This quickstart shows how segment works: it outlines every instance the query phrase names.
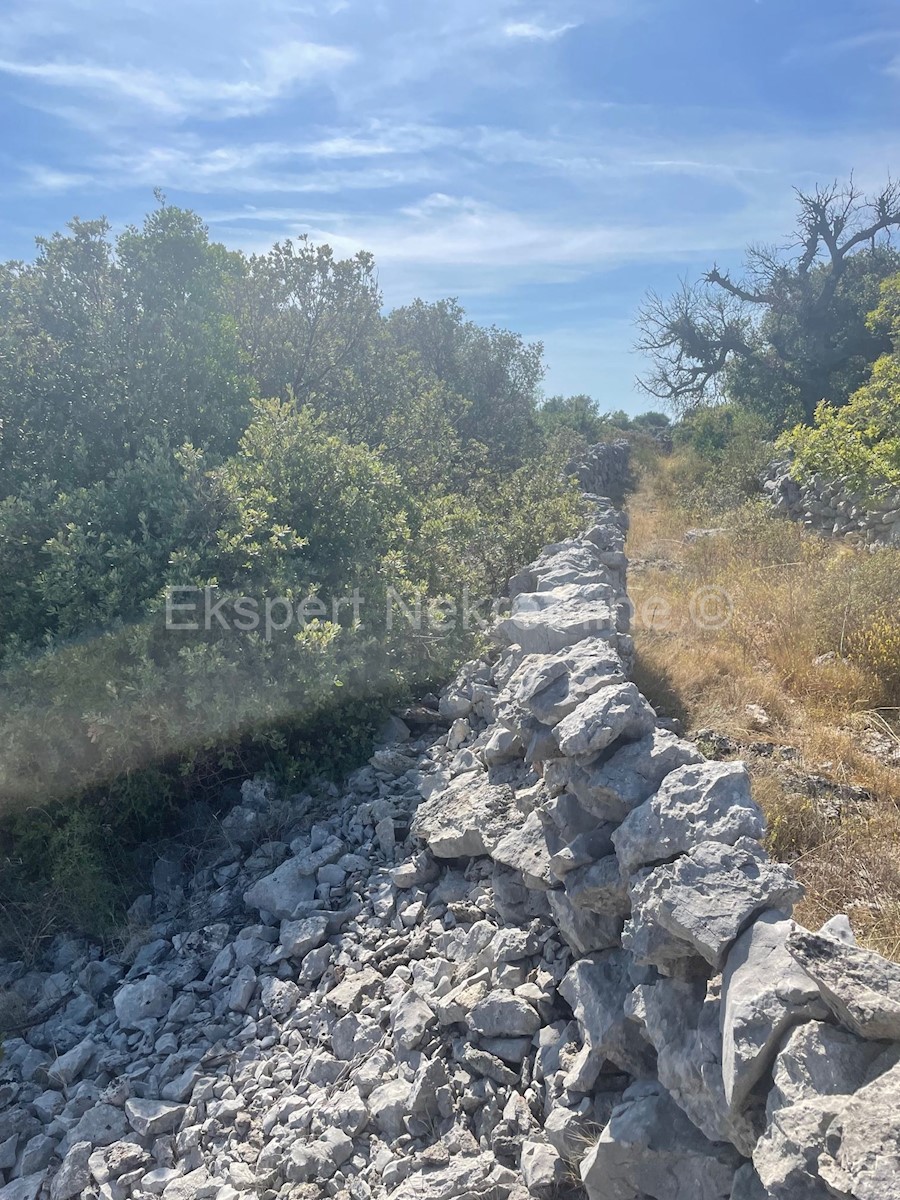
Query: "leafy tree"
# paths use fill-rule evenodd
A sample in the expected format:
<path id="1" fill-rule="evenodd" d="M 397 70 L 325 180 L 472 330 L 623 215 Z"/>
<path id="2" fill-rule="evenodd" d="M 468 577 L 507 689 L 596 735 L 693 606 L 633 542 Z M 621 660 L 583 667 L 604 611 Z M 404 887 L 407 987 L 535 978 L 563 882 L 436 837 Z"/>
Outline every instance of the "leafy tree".
<path id="1" fill-rule="evenodd" d="M 243 363 L 234 322 L 232 291 L 243 270 L 243 258 L 209 242 L 207 231 L 194 213 L 162 204 L 137 228 L 126 229 L 113 243 L 107 221 L 71 221 L 68 233 L 39 240 L 34 264 L 10 263 L 0 267 L 0 496 L 13 495 L 42 476 L 54 480 L 62 490 L 87 486 L 136 456 L 151 442 L 177 446 L 188 439 L 220 459 L 232 451 L 249 417 L 250 380 Z"/>
<path id="2" fill-rule="evenodd" d="M 210 461 L 220 461 L 233 451 L 251 415 L 249 399 L 254 385 L 240 345 L 233 309 L 235 292 L 244 279 L 246 268 L 244 256 L 209 241 L 208 230 L 194 212 L 162 203 L 145 220 L 141 229 L 129 227 L 115 241 L 115 257 L 121 293 L 115 304 L 122 324 L 121 379 L 125 389 L 123 417 L 127 424 L 123 432 L 136 449 L 151 439 L 177 447 L 186 442 L 202 448 Z"/>
<path id="3" fill-rule="evenodd" d="M 638 349 L 649 355 L 653 366 L 640 382 L 646 391 L 684 413 L 709 400 L 729 399 L 761 414 L 775 429 L 795 420 L 810 420 L 820 400 L 826 397 L 841 405 L 862 382 L 873 360 L 886 349 L 885 338 L 866 324 L 866 315 L 874 304 L 881 281 L 898 270 L 900 255 L 886 242 L 891 230 L 900 225 L 900 188 L 892 182 L 874 197 L 866 197 L 852 182 L 816 188 L 812 193 L 797 192 L 799 211 L 795 242 L 787 248 L 752 246 L 747 251 L 743 276 L 737 279 L 713 266 L 698 284 L 685 283 L 668 301 L 651 292 L 640 309 Z"/>
<path id="4" fill-rule="evenodd" d="M 238 526 L 223 535 L 224 559 L 236 562 L 236 578 L 296 588 L 321 587 L 326 591 L 372 580 L 393 555 L 395 565 L 402 570 L 402 549 L 407 537 L 407 497 L 396 471 L 365 446 L 351 445 L 327 431 L 326 422 L 309 408 L 276 399 L 256 402 L 254 418 L 243 436 L 237 454 L 222 472 L 226 489 L 234 498 Z"/>
<path id="5" fill-rule="evenodd" d="M 880 302 L 869 316 L 870 329 L 888 337 L 893 347 L 892 352 L 881 356 L 874 364 L 868 381 L 854 393 L 843 408 L 824 401 L 818 404 L 812 426 L 799 425 L 780 438 L 779 445 L 795 454 L 795 469 L 802 473 L 823 472 L 826 476 L 847 478 L 853 487 L 870 494 L 885 487 L 900 488 L 900 274 L 883 282 Z"/>
<path id="6" fill-rule="evenodd" d="M 636 430 L 651 433 L 663 433 L 671 430 L 671 421 L 668 415 L 654 410 L 650 410 L 633 416 L 631 423 L 631 427 Z"/>
<path id="7" fill-rule="evenodd" d="M 413 304 L 393 311 L 388 318 L 388 328 L 398 347 L 414 352 L 425 371 L 443 384 L 453 398 L 451 412 L 454 429 L 462 443 L 481 443 L 487 448 L 493 465 L 500 470 L 517 466 L 534 451 L 537 438 L 537 414 L 540 382 L 543 376 L 542 347 L 539 343 L 526 343 L 520 335 L 494 327 L 485 328 L 465 319 L 463 310 L 455 299 L 432 303 L 416 300 Z"/>
<path id="8" fill-rule="evenodd" d="M 346 260 L 337 259 L 328 245 L 315 245 L 304 235 L 296 243 L 290 240 L 275 244 L 266 254 L 250 256 L 246 263 L 246 275 L 238 294 L 237 319 L 242 344 L 260 395 L 285 399 L 291 396 L 301 405 L 309 403 L 326 410 L 338 405 L 347 370 L 353 367 L 379 323 L 381 299 L 376 280 L 373 256 L 363 251 Z"/>
<path id="9" fill-rule="evenodd" d="M 567 397 L 560 395 L 550 397 L 544 401 L 539 411 L 539 418 L 542 426 L 549 432 L 565 429 L 572 430 L 582 438 L 586 444 L 595 444 L 603 438 L 607 425 L 596 402 L 588 395 L 580 394 Z"/>

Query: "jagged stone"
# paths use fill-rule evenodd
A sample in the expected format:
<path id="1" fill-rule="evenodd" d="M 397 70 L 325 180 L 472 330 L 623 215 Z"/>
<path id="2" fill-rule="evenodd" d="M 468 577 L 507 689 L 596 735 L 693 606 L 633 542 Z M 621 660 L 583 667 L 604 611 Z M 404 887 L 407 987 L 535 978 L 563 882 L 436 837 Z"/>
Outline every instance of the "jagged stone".
<path id="1" fill-rule="evenodd" d="M 506 1200 L 510 1198 L 516 1177 L 513 1172 L 499 1166 L 492 1155 L 486 1153 L 475 1157 L 452 1157 L 446 1166 L 414 1173 L 389 1194 L 389 1200 Z"/>
<path id="2" fill-rule="evenodd" d="M 432 854 L 439 858 L 451 858 L 488 854 L 508 833 L 511 826 L 521 823 L 522 818 L 515 805 L 514 793 L 507 785 L 492 785 L 483 774 L 463 776 L 419 806 L 413 824 L 413 833 L 426 842 Z"/>
<path id="3" fill-rule="evenodd" d="M 283 920 L 280 927 L 279 946 L 275 953 L 274 960 L 284 957 L 301 959 L 312 950 L 318 948 L 325 939 L 328 931 L 328 921 L 326 917 L 319 915 L 293 921 Z"/>
<path id="4" fill-rule="evenodd" d="M 77 1142 L 69 1148 L 53 1180 L 50 1189 L 50 1200 L 70 1200 L 74 1197 L 83 1195 L 90 1181 L 88 1161 L 93 1150 L 91 1142 Z"/>
<path id="5" fill-rule="evenodd" d="M 729 952 L 723 974 L 721 1015 L 723 1042 L 722 1066 L 726 1101 L 735 1109 L 742 1106 L 753 1088 L 770 1068 L 786 1031 L 796 1024 L 811 1019 L 824 1020 L 829 1015 L 815 985 L 789 954 L 786 942 L 794 924 L 781 913 L 772 910 L 762 913 L 737 940 Z"/>
<path id="6" fill-rule="evenodd" d="M 757 843 L 745 838 L 730 846 L 715 842 L 704 842 L 674 862 L 637 873 L 630 888 L 632 914 L 624 929 L 623 943 L 634 955 L 638 963 L 655 965 L 668 974 L 689 956 L 698 955 L 716 970 L 721 970 L 728 950 L 749 921 L 766 907 L 788 911 L 803 893 L 788 867 L 772 862 Z"/>
<path id="7" fill-rule="evenodd" d="M 528 1002 L 510 993 L 494 992 L 487 995 L 476 1003 L 468 1015 L 468 1024 L 474 1032 L 489 1037 L 532 1035 L 542 1026 L 540 1016 Z"/>
<path id="8" fill-rule="evenodd" d="M 826 1130 L 824 1151 L 818 1160 L 818 1171 L 825 1183 L 836 1192 L 844 1191 L 857 1200 L 900 1200 L 900 1133 L 897 1116 L 900 1111 L 900 1065 L 896 1047 L 873 1063 L 869 1073 L 869 1081 L 850 1098 Z"/>
<path id="9" fill-rule="evenodd" d="M 611 949 L 586 956 L 573 965 L 559 985 L 559 991 L 569 1004 L 583 1031 L 585 1041 L 595 1061 L 609 1059 L 621 1070 L 639 1078 L 651 1076 L 655 1065 L 655 1054 L 643 1039 L 634 1023 L 626 1016 L 625 1003 L 633 987 L 629 972 L 629 958 L 621 949 Z"/>
<path id="10" fill-rule="evenodd" d="M 68 1134 L 69 1144 L 88 1141 L 94 1147 L 104 1147 L 110 1145 L 126 1135 L 127 1129 L 126 1119 L 121 1110 L 113 1105 L 101 1102 L 83 1114 L 72 1130 Z"/>
<path id="11" fill-rule="evenodd" d="M 139 1136 L 154 1137 L 174 1131 L 180 1124 L 185 1112 L 185 1105 L 150 1099 L 130 1098 L 125 1103 L 125 1114 L 131 1127 Z"/>
<path id="12" fill-rule="evenodd" d="M 384 983 L 381 976 L 374 968 L 365 967 L 347 976 L 326 996 L 327 1003 L 338 1012 L 343 1013 L 357 1011 L 366 996 L 372 995 Z"/>
<path id="13" fill-rule="evenodd" d="M 567 873 L 564 880 L 566 896 L 575 907 L 612 917 L 624 917 L 631 911 L 627 884 L 622 878 L 617 857 L 613 855 L 608 855 L 586 866 L 575 868 Z M 615 832 L 611 838 L 615 841 Z"/>
<path id="14" fill-rule="evenodd" d="M 544 827 L 539 813 L 535 810 L 528 814 L 522 824 L 500 839 L 491 851 L 492 859 L 521 873 L 526 886 L 539 890 L 547 890 L 555 881 L 550 868 L 550 856 L 544 835 Z"/>
<path id="15" fill-rule="evenodd" d="M 481 749 L 481 755 L 486 765 L 491 766 L 500 765 L 523 757 L 525 748 L 515 731 L 500 728 L 494 731 Z"/>
<path id="16" fill-rule="evenodd" d="M 608 642 L 588 637 L 560 655 L 528 656 L 510 682 L 509 688 L 514 704 L 543 725 L 554 726 L 600 688 L 624 681 L 624 668 L 620 657 Z"/>
<path id="17" fill-rule="evenodd" d="M 544 777 L 554 790 L 570 789 L 588 810 L 604 820 L 622 821 L 629 813 L 652 796 L 670 772 L 684 765 L 703 762 L 703 757 L 696 747 L 657 726 L 650 734 L 634 742 L 626 743 L 610 755 L 601 755 L 593 762 L 581 764 L 569 759 L 559 759 L 547 765 Z"/>
<path id="18" fill-rule="evenodd" d="M 609 1123 L 581 1164 L 580 1173 L 589 1200 L 729 1200 L 735 1173 L 742 1160 L 732 1146 L 707 1141 L 659 1084 L 638 1083 L 627 1090 L 622 1105 L 615 1109 Z"/>
<path id="19" fill-rule="evenodd" d="M 900 1040 L 900 967 L 878 955 L 822 934 L 815 934 L 798 928 L 787 938 L 787 949 L 794 959 L 815 982 L 822 997 L 839 1022 L 863 1038 Z"/>
<path id="20" fill-rule="evenodd" d="M 561 934 L 570 947 L 580 956 L 619 945 L 625 917 L 614 914 L 602 914 L 574 905 L 567 892 L 557 890 L 547 893 L 551 914 Z"/>
<path id="21" fill-rule="evenodd" d="M 160 1019 L 169 1011 L 173 997 L 173 990 L 167 981 L 155 975 L 149 975 L 143 979 L 132 983 L 125 983 L 119 988 L 114 997 L 114 1006 L 120 1025 L 125 1029 L 138 1028 L 143 1021 Z"/>
<path id="22" fill-rule="evenodd" d="M 415 1049 L 423 1040 L 436 1019 L 434 1012 L 421 996 L 411 990 L 402 994 L 392 1007 L 391 1026 L 395 1041 L 406 1050 Z"/>
<path id="23" fill-rule="evenodd" d="M 534 1196 L 546 1196 L 557 1189 L 567 1177 L 565 1165 L 556 1149 L 547 1142 L 537 1141 L 526 1141 L 522 1146 L 520 1165 L 522 1176 L 529 1193 Z"/>
<path id="24" fill-rule="evenodd" d="M 711 1141 L 730 1141 L 742 1154 L 749 1155 L 759 1133 L 742 1115 L 731 1113 L 725 1101 L 718 995 L 703 979 L 686 981 L 662 979 L 650 984 L 639 985 L 628 1006 L 639 1015 L 648 1039 L 657 1052 L 657 1072 L 659 1080 L 679 1106 Z"/>
<path id="25" fill-rule="evenodd" d="M 487 972 L 483 972 L 482 978 L 466 980 L 435 1002 L 435 1011 L 441 1023 L 447 1025 L 465 1022 L 472 1009 L 487 996 L 490 990 L 490 984 Z"/>
<path id="26" fill-rule="evenodd" d="M 751 797 L 749 777 L 743 764 L 738 762 L 706 762 L 677 768 L 665 778 L 656 794 L 630 813 L 612 836 L 623 874 L 629 876 L 641 867 L 666 862 L 689 851 L 701 842 L 716 841 L 732 846 L 742 837 L 757 839 L 763 835 L 764 823 L 762 813 Z"/>
<path id="27" fill-rule="evenodd" d="M 773 1087 L 768 1098 L 766 1128 L 753 1151 L 753 1162 L 760 1179 L 775 1200 L 823 1200 L 829 1193 L 819 1175 L 819 1161 L 825 1147 L 828 1129 L 844 1107 L 849 1096 L 861 1087 L 871 1066 L 884 1050 L 877 1043 L 862 1040 L 848 1032 L 820 1022 L 811 1022 L 795 1028 L 777 1059 L 773 1073 Z"/>
<path id="28" fill-rule="evenodd" d="M 556 739 L 562 753 L 567 756 L 587 756 L 596 754 L 620 739 L 637 740 L 648 734 L 654 727 L 655 713 L 633 683 L 628 682 L 603 687 L 586 700 L 556 726 Z"/>
<path id="29" fill-rule="evenodd" d="M 590 637 L 618 646 L 616 604 L 609 600 L 599 599 L 584 603 L 575 598 L 555 602 L 551 607 L 538 611 L 520 611 L 500 621 L 495 629 L 495 635 L 502 644 L 519 646 L 527 654 L 551 654 Z"/>
<path id="30" fill-rule="evenodd" d="M 62 1086 L 68 1086 L 77 1080 L 98 1052 L 99 1047 L 95 1041 L 90 1038 L 84 1038 L 68 1051 L 55 1059 L 47 1068 L 47 1077 L 52 1083 Z M 130 998 L 133 993 L 128 993 L 128 999 L 123 1001 L 123 1011 L 126 1011 L 126 1018 L 132 1016 L 133 1011 L 130 1006 Z M 140 1005 L 136 1005 L 135 1011 L 140 1011 Z M 168 997 L 171 1001 L 171 989 Z"/>
<path id="31" fill-rule="evenodd" d="M 304 904 L 313 900 L 316 893 L 315 871 L 308 871 L 304 856 L 296 856 L 288 859 L 268 875 L 262 877 L 244 892 L 243 900 L 248 907 L 272 914 L 276 919 L 292 920 Z"/>

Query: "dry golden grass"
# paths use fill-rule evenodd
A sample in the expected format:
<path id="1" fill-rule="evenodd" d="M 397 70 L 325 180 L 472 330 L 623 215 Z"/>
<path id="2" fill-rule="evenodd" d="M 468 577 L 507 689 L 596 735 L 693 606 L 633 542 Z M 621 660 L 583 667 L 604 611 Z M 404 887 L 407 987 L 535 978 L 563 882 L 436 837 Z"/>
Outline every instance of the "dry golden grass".
<path id="1" fill-rule="evenodd" d="M 887 741 L 898 741 L 895 689 L 900 666 L 878 626 L 879 657 L 866 656 L 874 634 L 864 620 L 867 604 L 883 612 L 894 637 L 895 571 L 900 571 L 900 552 L 885 552 L 875 566 L 867 553 L 821 538 L 756 508 L 711 521 L 728 532 L 691 541 L 684 536 L 694 524 L 673 502 L 664 461 L 657 472 L 648 473 L 630 505 L 630 592 L 635 605 L 636 681 L 662 712 L 681 719 L 689 731 L 709 727 L 743 742 L 764 741 L 795 748 L 799 757 L 787 766 L 775 758 L 747 755 L 756 797 L 767 813 L 771 853 L 794 866 L 808 893 L 796 916 L 813 926 L 839 911 L 848 913 L 861 944 L 900 959 L 900 771 L 865 749 L 865 731 L 877 728 Z M 799 772 L 866 789 L 874 799 L 833 804 L 810 796 L 796 779 Z M 771 723 L 761 732 L 746 706 L 765 708 Z M 863 648 L 854 659 L 853 644 Z"/>

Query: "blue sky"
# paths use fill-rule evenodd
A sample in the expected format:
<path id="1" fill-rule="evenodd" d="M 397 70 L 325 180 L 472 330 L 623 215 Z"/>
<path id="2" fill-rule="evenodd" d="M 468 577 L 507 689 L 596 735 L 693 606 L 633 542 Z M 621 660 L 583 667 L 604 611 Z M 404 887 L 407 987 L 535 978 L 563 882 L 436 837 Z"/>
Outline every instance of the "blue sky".
<path id="1" fill-rule="evenodd" d="M 72 216 L 106 215 L 116 227 L 141 219 L 156 187 L 202 213 L 217 240 L 252 251 L 304 231 L 346 253 L 362 247 L 374 251 L 387 305 L 455 294 L 477 320 L 509 326 L 546 343 L 547 392 L 589 392 L 605 407 L 647 408 L 632 382 L 642 363 L 632 352 L 634 310 L 647 287 L 665 291 L 712 262 L 733 264 L 748 241 L 782 241 L 793 225 L 793 188 L 855 173 L 860 186 L 877 188 L 900 159 L 900 8 L 889 0 L 554 0 L 553 4 L 501 0 L 3 0 L 0 29 L 0 257 L 31 257 L 34 234 L 52 232 Z"/>

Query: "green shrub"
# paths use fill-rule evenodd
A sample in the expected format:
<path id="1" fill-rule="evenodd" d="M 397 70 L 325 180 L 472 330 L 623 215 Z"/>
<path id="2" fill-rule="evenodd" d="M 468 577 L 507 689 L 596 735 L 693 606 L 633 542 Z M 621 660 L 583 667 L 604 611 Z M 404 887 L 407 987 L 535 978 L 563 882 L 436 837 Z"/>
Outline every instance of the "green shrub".
<path id="1" fill-rule="evenodd" d="M 73 221 L 67 233 L 40 241 L 35 262 L 0 264 L 0 903 L 9 911 L 64 914 L 83 929 L 98 933 L 140 879 L 135 857 L 144 843 L 170 832 L 195 798 L 214 803 L 225 785 L 261 769 L 293 784 L 310 774 L 337 773 L 365 752 L 371 731 L 390 705 L 444 678 L 475 648 L 478 628 L 386 621 L 392 594 L 410 607 L 494 596 L 543 544 L 571 533 L 584 518 L 578 490 L 560 475 L 578 431 L 542 428 L 538 415 L 541 349 L 509 331 L 475 326 L 454 301 L 418 302 L 385 317 L 370 254 L 343 260 L 304 239 L 249 258 L 211 242 L 197 214 L 162 203 L 143 223 L 112 238 L 106 221 Z M 277 598 L 323 604 L 306 622 L 269 631 L 234 623 L 248 597 L 259 606 Z M 231 623 L 198 622 L 166 603 L 202 601 L 206 592 Z M 347 603 L 356 588 L 363 597 L 359 623 Z"/>
<path id="2" fill-rule="evenodd" d="M 845 405 L 838 407 L 823 399 L 816 409 L 813 425 L 797 425 L 781 437 L 778 445 L 794 454 L 794 472 L 800 478 L 817 472 L 831 478 L 843 477 L 851 488 L 874 500 L 880 492 L 900 487 L 900 274 L 882 282 L 880 304 L 868 317 L 869 329 L 888 334 L 893 344 L 893 351 L 878 358 L 872 367 L 869 380 L 853 394 Z"/>
<path id="3" fill-rule="evenodd" d="M 766 424 L 758 417 L 730 404 L 699 409 L 673 427 L 674 455 L 667 469 L 668 484 L 673 501 L 689 512 L 699 516 L 714 516 L 737 507 L 760 491 L 762 473 L 773 455 Z"/>

